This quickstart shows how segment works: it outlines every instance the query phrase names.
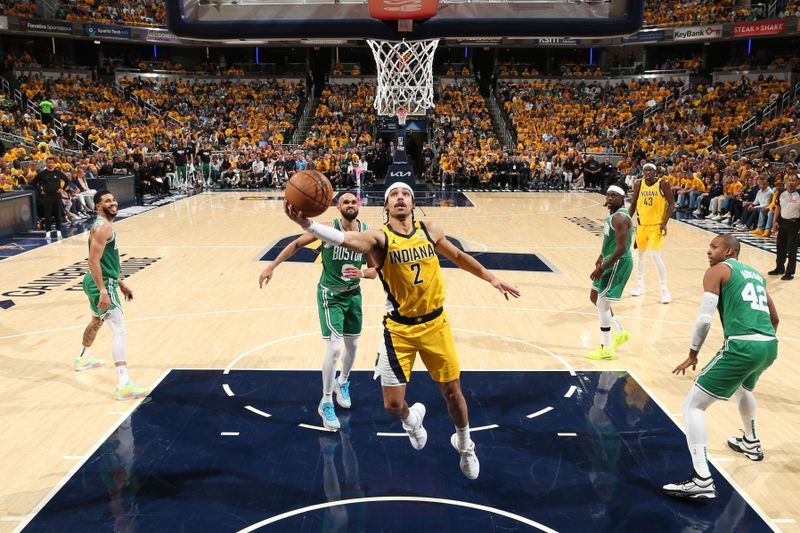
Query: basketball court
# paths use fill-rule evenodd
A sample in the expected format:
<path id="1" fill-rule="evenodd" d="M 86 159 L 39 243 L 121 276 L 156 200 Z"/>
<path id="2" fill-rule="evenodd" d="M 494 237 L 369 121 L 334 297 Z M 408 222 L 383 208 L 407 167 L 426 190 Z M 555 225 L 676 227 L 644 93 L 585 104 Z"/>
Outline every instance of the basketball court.
<path id="1" fill-rule="evenodd" d="M 781 316 L 779 357 L 756 387 L 759 431 L 767 458 L 758 464 L 728 450 L 725 441 L 742 427 L 734 402 L 720 402 L 709 409 L 709 449 L 720 497 L 707 503 L 688 503 L 661 496 L 659 486 L 689 473 L 691 464 L 681 429 L 681 405 L 694 376 L 676 377 L 669 372 L 685 358 L 699 304 L 711 231 L 672 220 L 664 249 L 673 303 L 660 305 L 654 268 L 648 269 L 648 293 L 636 299 L 626 295 L 613 309 L 632 337 L 613 362 L 590 362 L 582 356 L 599 343 L 598 315 L 589 300 L 590 273 L 601 246 L 598 231 L 607 213 L 602 195 L 587 193 L 435 193 L 415 215 L 441 224 L 452 240 L 519 287 L 523 297 L 509 302 L 487 284 L 459 269 L 445 268 L 446 304 L 464 373 L 462 377 L 482 472 L 473 483 L 460 474 L 445 406 L 424 370 L 414 374 L 407 398 L 427 404 L 428 446 L 416 453 L 398 424 L 383 412 L 379 384 L 371 379 L 384 303 L 379 281 L 363 281 L 364 329 L 356 365 L 352 410 L 339 434 L 321 431 L 316 408 L 320 392 L 319 367 L 323 352 L 314 297 L 320 270 L 312 250 L 279 267 L 267 288 L 258 289 L 258 275 L 280 246 L 300 231 L 283 213 L 281 193 L 232 192 L 195 195 L 115 222 L 115 230 L 135 300 L 124 305 L 131 376 L 140 385 L 154 387 L 151 397 L 133 404 L 114 401 L 109 330 L 102 329 L 93 350 L 108 366 L 78 374 L 71 366 L 90 315 L 86 300 L 78 288 L 87 256 L 87 233 L 0 260 L 1 299 L 14 304 L 0 310 L 1 419 L 7 435 L 0 444 L 0 532 L 13 531 L 211 530 L 316 531 L 438 531 L 703 530 L 799 531 L 796 500 L 800 493 L 798 388 L 798 285 L 770 278 L 768 287 Z M 775 266 L 772 252 L 745 245 L 740 258 L 763 273 Z M 368 195 L 360 217 L 373 227 L 383 223 L 383 212 Z M 717 318 L 699 360 L 706 363 L 723 340 Z M 335 217 L 332 208 L 320 220 Z"/>

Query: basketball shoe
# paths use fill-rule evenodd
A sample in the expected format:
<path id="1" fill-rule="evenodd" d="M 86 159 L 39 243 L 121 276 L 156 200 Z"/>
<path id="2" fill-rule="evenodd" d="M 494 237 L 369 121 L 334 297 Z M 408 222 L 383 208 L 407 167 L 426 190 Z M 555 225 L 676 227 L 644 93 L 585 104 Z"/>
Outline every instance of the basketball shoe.
<path id="1" fill-rule="evenodd" d="M 147 396 L 150 391 L 142 388 L 137 387 L 131 382 L 129 380 L 125 386 L 117 386 L 115 390 L 116 399 L 122 401 L 132 400 L 144 398 Z"/>
<path id="2" fill-rule="evenodd" d="M 605 348 L 601 346 L 601 347 L 591 351 L 586 354 L 585 358 L 592 360 L 613 360 L 617 358 L 616 354 L 614 349 Z"/>
<path id="3" fill-rule="evenodd" d="M 320 402 L 318 409 L 318 413 L 321 417 L 324 427 L 329 430 L 334 431 L 339 430 L 341 426 L 334 410 L 334 406 L 332 402 Z"/>
<path id="4" fill-rule="evenodd" d="M 753 461 L 760 461 L 764 459 L 763 451 L 760 440 L 750 441 L 743 434 L 742 438 L 734 437 L 730 437 L 727 442 L 730 449 L 743 454 L 749 459 Z"/>
<path id="5" fill-rule="evenodd" d="M 717 492 L 715 488 L 713 477 L 703 478 L 693 471 L 691 476 L 686 480 L 676 483 L 667 484 L 662 487 L 663 492 L 671 497 L 681 498 L 698 499 L 702 498 L 707 499 L 712 499 L 717 497 Z"/>
<path id="6" fill-rule="evenodd" d="M 342 383 L 340 383 L 337 377 L 334 384 L 334 391 L 336 394 L 336 400 L 338 405 L 343 408 L 347 409 L 351 408 L 351 399 L 349 389 L 350 383 L 349 381 Z"/>
<path id="7" fill-rule="evenodd" d="M 641 296 L 645 294 L 645 288 L 642 284 L 638 283 L 637 283 L 633 289 L 632 289 L 630 295 L 636 297 Z"/>
<path id="8" fill-rule="evenodd" d="M 631 336 L 630 332 L 625 330 L 621 330 L 621 331 L 612 335 L 612 350 L 615 351 L 621 346 L 630 340 Z"/>
<path id="9" fill-rule="evenodd" d="M 417 450 L 423 449 L 427 441 L 427 432 L 423 426 L 423 420 L 426 413 L 426 409 L 424 405 L 420 403 L 415 403 L 408 409 L 418 415 L 418 424 L 414 427 L 410 426 L 403 422 L 403 428 L 406 432 L 411 442 L 412 447 Z"/>
<path id="10" fill-rule="evenodd" d="M 450 440 L 453 447 L 460 455 L 460 467 L 462 472 L 468 479 L 473 480 L 479 476 L 480 466 L 475 450 L 475 445 L 473 441 L 471 441 L 466 449 L 461 449 L 458 447 L 457 434 L 453 433 Z"/>
<path id="11" fill-rule="evenodd" d="M 73 366 L 76 371 L 82 371 L 103 366 L 104 362 L 99 359 L 88 357 L 78 357 L 73 360 Z"/>
<path id="12" fill-rule="evenodd" d="M 667 304 L 671 302 L 671 296 L 669 292 L 666 288 L 662 288 L 661 295 L 661 303 L 663 304 Z"/>

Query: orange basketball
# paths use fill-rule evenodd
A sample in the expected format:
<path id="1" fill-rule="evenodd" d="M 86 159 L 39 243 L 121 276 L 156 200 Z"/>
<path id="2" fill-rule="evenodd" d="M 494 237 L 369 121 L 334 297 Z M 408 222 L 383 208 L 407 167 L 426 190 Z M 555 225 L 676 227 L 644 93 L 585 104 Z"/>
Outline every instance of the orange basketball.
<path id="1" fill-rule="evenodd" d="M 325 175 L 315 170 L 304 170 L 294 174 L 288 182 L 285 191 L 285 199 L 296 210 L 300 211 L 307 217 L 315 217 L 325 212 L 331 205 L 333 194 L 332 185 Z"/>

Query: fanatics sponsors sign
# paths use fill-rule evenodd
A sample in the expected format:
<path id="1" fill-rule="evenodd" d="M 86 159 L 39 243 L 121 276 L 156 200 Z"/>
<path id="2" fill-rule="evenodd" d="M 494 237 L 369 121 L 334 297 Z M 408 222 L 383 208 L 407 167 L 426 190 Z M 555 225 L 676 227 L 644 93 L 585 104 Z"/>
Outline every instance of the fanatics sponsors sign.
<path id="1" fill-rule="evenodd" d="M 740 23 L 733 24 L 733 36 L 736 37 L 763 35 L 768 35 L 784 33 L 787 28 L 787 22 L 784 18 L 779 20 L 774 20 Z"/>
<path id="2" fill-rule="evenodd" d="M 54 21 L 39 21 L 20 19 L 19 21 L 19 25 L 22 30 L 34 32 L 56 33 L 65 34 L 71 34 L 73 30 L 72 24 L 70 23 Z"/>
<path id="3" fill-rule="evenodd" d="M 645 30 L 623 38 L 621 42 L 626 43 L 651 42 L 663 41 L 665 38 L 665 30 Z"/>
<path id="4" fill-rule="evenodd" d="M 699 26 L 675 28 L 673 36 L 674 40 L 701 40 L 717 39 L 722 37 L 723 27 L 720 23 L 720 25 L 715 25 Z"/>

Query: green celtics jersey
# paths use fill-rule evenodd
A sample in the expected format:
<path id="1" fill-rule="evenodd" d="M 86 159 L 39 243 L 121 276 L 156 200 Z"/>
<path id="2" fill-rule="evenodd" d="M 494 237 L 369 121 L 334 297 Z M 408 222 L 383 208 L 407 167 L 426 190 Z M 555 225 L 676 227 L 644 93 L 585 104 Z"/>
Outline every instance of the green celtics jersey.
<path id="1" fill-rule="evenodd" d="M 771 321 L 764 278 L 758 271 L 734 259 L 729 259 L 723 262 L 730 267 L 732 271 L 729 280 L 723 285 L 718 304 L 718 309 L 723 327 L 725 337 L 755 334 L 761 334 L 773 337 L 776 333 Z"/>
<path id="2" fill-rule="evenodd" d="M 364 254 L 352 251 L 344 247 L 338 246 L 334 246 L 324 243 L 322 249 L 322 261 L 323 269 L 319 284 L 323 287 L 332 290 L 347 290 L 359 285 L 360 279 L 347 279 L 342 276 L 343 270 L 346 266 L 351 265 L 360 268 L 364 264 L 365 260 Z M 339 230 L 344 231 L 339 219 L 333 220 L 333 226 Z M 367 225 L 358 220 L 358 231 L 366 231 Z"/>
<path id="3" fill-rule="evenodd" d="M 622 207 L 612 214 L 609 214 L 605 222 L 604 227 L 603 239 L 601 252 L 604 259 L 605 259 L 612 255 L 616 247 L 616 238 L 615 231 L 612 224 L 612 218 L 617 214 L 622 214 L 630 219 L 630 215 L 625 207 Z M 628 231 L 626 247 L 626 253 L 621 257 L 630 257 L 631 255 L 630 249 L 633 232 L 631 226 Z"/>
<path id="4" fill-rule="evenodd" d="M 108 278 L 118 279 L 120 274 L 120 260 L 115 233 L 112 228 L 112 239 L 106 243 L 103 253 L 100 259 L 100 264 L 103 277 Z M 92 226 L 93 231 L 105 220 L 98 216 Z M 89 245 L 91 247 L 91 239 Z"/>

